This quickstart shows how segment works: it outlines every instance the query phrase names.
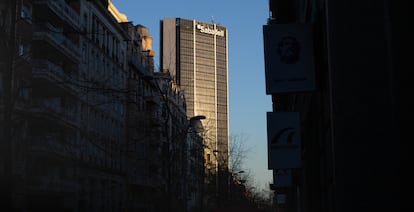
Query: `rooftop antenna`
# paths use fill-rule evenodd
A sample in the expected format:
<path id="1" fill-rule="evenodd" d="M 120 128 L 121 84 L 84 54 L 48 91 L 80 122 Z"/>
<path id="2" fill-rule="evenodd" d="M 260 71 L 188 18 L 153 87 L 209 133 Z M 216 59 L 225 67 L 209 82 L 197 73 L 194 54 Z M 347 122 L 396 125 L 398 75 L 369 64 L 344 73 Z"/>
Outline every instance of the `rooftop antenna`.
<path id="1" fill-rule="evenodd" d="M 214 16 L 211 16 L 211 23 L 213 24 L 220 25 L 220 23 L 219 22 L 215 22 L 215 20 Z"/>

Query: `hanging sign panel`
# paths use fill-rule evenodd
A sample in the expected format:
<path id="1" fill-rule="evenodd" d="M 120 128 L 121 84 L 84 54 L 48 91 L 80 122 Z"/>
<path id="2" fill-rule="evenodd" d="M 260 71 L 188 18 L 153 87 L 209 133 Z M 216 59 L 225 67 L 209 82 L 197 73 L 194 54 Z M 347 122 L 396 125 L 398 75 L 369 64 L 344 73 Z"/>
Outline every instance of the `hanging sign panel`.
<path id="1" fill-rule="evenodd" d="M 312 29 L 311 24 L 272 24 L 263 26 L 264 53 L 265 65 L 266 89 L 266 93 L 270 94 L 296 92 L 311 91 L 315 88 L 313 52 Z"/>
<path id="2" fill-rule="evenodd" d="M 276 169 L 274 170 L 273 171 L 273 183 L 276 188 L 285 187 L 290 187 L 292 184 L 292 178 L 291 169 Z"/>
<path id="3" fill-rule="evenodd" d="M 301 148 L 300 125 L 300 118 L 298 112 L 267 112 L 267 125 L 268 147 L 268 169 L 286 169 L 301 168 Z"/>

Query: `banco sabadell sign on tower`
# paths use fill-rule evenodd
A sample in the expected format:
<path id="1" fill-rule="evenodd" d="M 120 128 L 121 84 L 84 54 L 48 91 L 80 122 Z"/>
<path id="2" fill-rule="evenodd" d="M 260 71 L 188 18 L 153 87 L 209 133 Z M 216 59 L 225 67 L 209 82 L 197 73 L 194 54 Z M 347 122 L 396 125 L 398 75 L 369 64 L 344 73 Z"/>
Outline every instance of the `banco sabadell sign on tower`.
<path id="1" fill-rule="evenodd" d="M 199 29 L 201 33 L 211 34 L 213 35 L 222 36 L 223 38 L 224 34 L 224 30 L 220 30 L 214 29 L 208 27 L 202 26 L 204 25 L 197 24 L 197 29 Z"/>

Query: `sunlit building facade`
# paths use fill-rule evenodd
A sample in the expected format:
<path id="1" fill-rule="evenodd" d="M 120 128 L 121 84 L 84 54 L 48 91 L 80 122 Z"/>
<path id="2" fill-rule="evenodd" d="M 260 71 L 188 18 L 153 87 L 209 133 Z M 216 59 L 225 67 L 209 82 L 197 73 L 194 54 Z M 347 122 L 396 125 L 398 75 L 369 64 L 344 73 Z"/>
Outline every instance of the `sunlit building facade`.
<path id="1" fill-rule="evenodd" d="M 207 117 L 203 122 L 206 132 L 204 136 L 206 171 L 216 173 L 226 173 L 228 169 L 228 149 L 229 145 L 228 116 L 228 35 L 226 27 L 215 24 L 180 18 L 166 18 L 161 21 L 161 57 L 161 70 L 170 73 L 172 77 L 184 92 L 187 100 L 187 116 L 191 117 L 199 115 L 203 115 Z M 224 182 L 225 175 L 219 175 L 218 182 Z M 225 184 L 218 183 L 223 187 Z"/>

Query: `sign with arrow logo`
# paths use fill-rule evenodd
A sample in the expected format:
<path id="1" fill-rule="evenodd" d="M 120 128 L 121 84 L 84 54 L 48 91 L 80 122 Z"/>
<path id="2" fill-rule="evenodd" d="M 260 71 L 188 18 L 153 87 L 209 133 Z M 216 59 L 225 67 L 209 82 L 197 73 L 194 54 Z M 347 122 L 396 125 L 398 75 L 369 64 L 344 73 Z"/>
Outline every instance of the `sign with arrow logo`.
<path id="1" fill-rule="evenodd" d="M 300 134 L 300 118 L 298 112 L 267 112 L 267 124 L 268 146 L 268 169 L 283 169 L 300 168 L 301 164 L 301 150 L 300 145 L 301 141 Z"/>

